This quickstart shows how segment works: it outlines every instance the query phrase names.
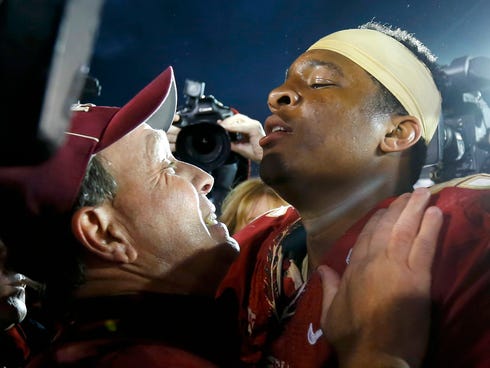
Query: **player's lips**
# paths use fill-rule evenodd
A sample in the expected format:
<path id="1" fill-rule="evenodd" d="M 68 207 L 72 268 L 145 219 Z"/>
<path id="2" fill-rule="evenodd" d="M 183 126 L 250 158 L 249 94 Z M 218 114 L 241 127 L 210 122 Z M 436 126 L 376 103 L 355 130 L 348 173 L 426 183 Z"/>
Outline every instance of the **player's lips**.
<path id="1" fill-rule="evenodd" d="M 276 115 L 271 115 L 265 120 L 264 129 L 267 135 L 261 139 L 259 143 L 263 148 L 279 139 L 283 138 L 285 135 L 289 135 L 292 131 L 291 127 L 287 124 L 280 118 Z"/>

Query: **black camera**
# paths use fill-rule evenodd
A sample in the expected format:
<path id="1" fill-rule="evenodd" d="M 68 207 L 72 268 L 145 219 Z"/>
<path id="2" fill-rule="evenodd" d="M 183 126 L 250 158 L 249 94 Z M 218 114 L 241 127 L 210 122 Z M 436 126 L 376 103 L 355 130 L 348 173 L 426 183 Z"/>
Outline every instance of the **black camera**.
<path id="1" fill-rule="evenodd" d="M 236 114 L 234 110 L 224 105 L 212 95 L 204 95 L 205 83 L 186 79 L 184 87 L 185 104 L 176 110 L 181 119 L 175 125 L 181 128 L 176 140 L 175 157 L 199 167 L 212 175 L 214 179 L 214 186 L 208 197 L 216 207 L 218 216 L 221 212 L 221 203 L 231 188 L 248 177 L 250 168 L 249 160 L 231 151 L 231 142 L 242 140 L 242 135 L 227 131 L 216 122 Z"/>
<path id="2" fill-rule="evenodd" d="M 429 145 L 426 165 L 424 169 L 428 174 L 429 178 L 436 183 L 477 173 L 490 173 L 490 109 L 488 105 L 490 86 L 490 58 L 484 57 L 472 57 L 464 56 L 453 60 L 450 65 L 442 67 L 447 81 L 441 92 L 443 97 L 442 110 L 442 116 L 433 139 Z"/>
<path id="3" fill-rule="evenodd" d="M 238 139 L 237 135 L 228 132 L 217 123 L 218 120 L 222 120 L 233 115 L 233 110 L 219 101 L 212 95 L 204 95 L 205 83 L 186 79 L 184 89 L 185 105 L 178 108 L 177 114 L 180 116 L 180 121 L 174 124 L 181 128 L 176 141 L 176 147 L 175 156 L 180 160 L 191 163 L 199 167 L 208 172 L 210 172 L 226 164 L 236 161 L 235 155 L 231 150 L 231 142 Z"/>

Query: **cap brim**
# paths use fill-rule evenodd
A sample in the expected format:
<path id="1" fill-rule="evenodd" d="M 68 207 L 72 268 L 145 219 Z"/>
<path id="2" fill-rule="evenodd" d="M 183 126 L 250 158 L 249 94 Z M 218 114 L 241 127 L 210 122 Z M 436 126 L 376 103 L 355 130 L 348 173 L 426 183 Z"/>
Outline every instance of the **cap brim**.
<path id="1" fill-rule="evenodd" d="M 172 67 L 169 67 L 158 76 L 127 103 L 115 114 L 103 135 L 98 145 L 97 151 L 110 145 L 141 124 L 146 123 L 156 129 L 160 129 L 167 131 L 172 123 L 175 114 L 177 103 L 177 93 L 174 75 Z"/>

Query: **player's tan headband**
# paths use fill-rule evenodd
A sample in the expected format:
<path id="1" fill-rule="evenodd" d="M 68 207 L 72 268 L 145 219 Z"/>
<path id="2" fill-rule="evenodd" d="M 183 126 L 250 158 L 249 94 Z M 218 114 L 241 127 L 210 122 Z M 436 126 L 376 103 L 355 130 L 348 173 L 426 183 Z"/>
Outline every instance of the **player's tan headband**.
<path id="1" fill-rule="evenodd" d="M 422 127 L 422 135 L 428 145 L 436 130 L 441 111 L 441 96 L 435 84 L 430 71 L 411 51 L 395 39 L 376 30 L 360 29 L 350 29 L 333 33 L 315 42 L 308 50 L 321 49 L 334 51 L 348 58 L 363 68 L 388 89 L 400 102 L 410 115 L 416 116 L 420 120 Z"/>

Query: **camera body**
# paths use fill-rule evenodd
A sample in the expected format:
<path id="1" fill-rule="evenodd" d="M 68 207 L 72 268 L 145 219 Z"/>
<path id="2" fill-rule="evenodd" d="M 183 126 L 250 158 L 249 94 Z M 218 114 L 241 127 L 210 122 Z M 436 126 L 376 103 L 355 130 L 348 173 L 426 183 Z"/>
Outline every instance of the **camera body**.
<path id="1" fill-rule="evenodd" d="M 446 78 L 446 84 L 441 92 L 443 98 L 441 119 L 434 137 L 428 147 L 428 153 L 425 167 L 423 172 L 435 183 L 443 182 L 458 177 L 462 177 L 477 173 L 490 173 L 490 109 L 487 103 L 490 84 L 490 58 L 464 56 L 453 60 L 450 65 L 443 68 Z"/>
<path id="2" fill-rule="evenodd" d="M 212 175 L 214 179 L 214 186 L 207 196 L 216 207 L 217 215 L 220 215 L 221 205 L 225 197 L 234 185 L 246 179 L 249 175 L 250 163 L 248 159 L 231 151 L 231 142 L 242 140 L 241 135 L 227 131 L 216 122 L 236 114 L 236 110 L 224 105 L 212 95 L 204 95 L 205 83 L 186 79 L 184 87 L 185 104 L 176 110 L 181 119 L 173 125 L 181 128 L 176 141 L 176 148 L 174 154 L 178 159 L 195 165 Z"/>
<path id="3" fill-rule="evenodd" d="M 234 111 L 230 107 L 226 106 L 211 95 L 204 95 L 205 83 L 186 79 L 184 89 L 185 102 L 184 106 L 178 108 L 177 114 L 180 116 L 180 121 L 174 124 L 182 129 L 177 136 L 175 156 L 181 160 L 195 165 L 208 172 L 210 172 L 226 164 L 236 162 L 236 155 L 231 151 L 231 142 L 238 139 L 237 135 L 229 133 L 216 122 L 234 115 Z"/>

